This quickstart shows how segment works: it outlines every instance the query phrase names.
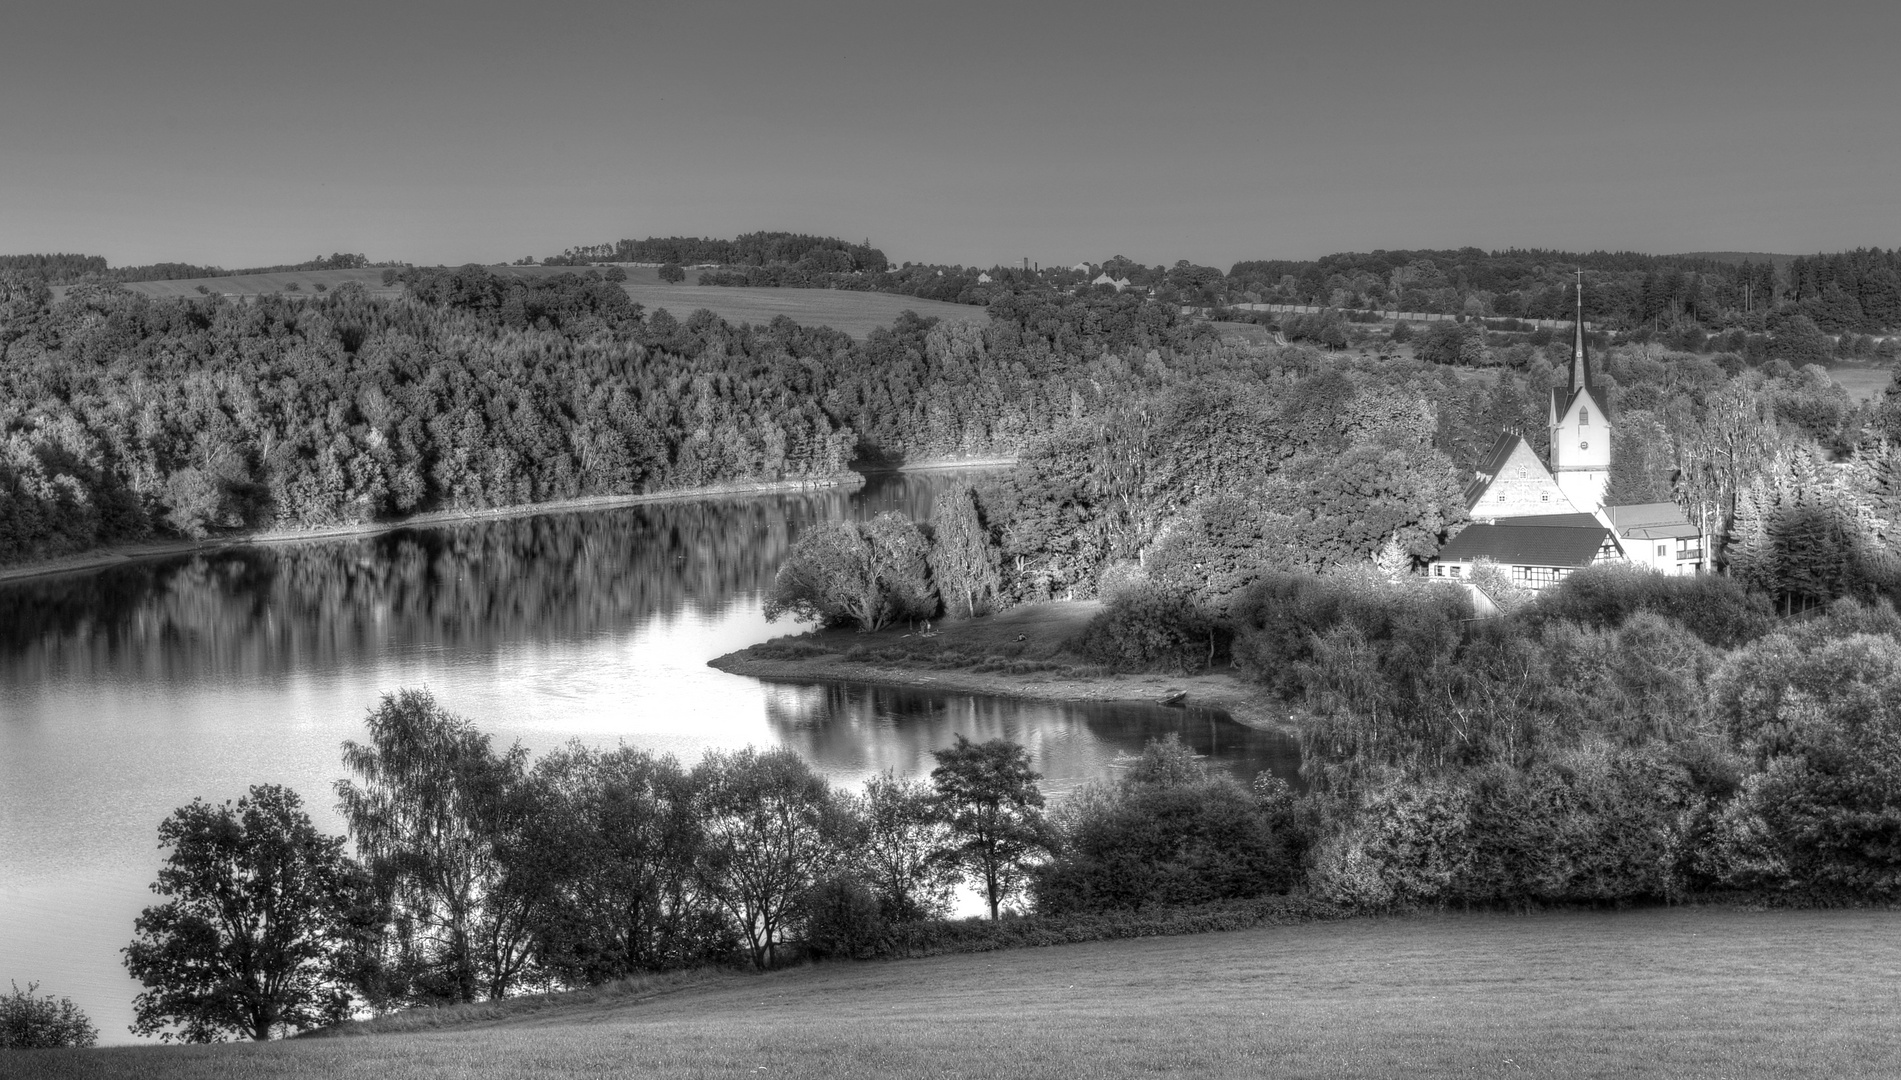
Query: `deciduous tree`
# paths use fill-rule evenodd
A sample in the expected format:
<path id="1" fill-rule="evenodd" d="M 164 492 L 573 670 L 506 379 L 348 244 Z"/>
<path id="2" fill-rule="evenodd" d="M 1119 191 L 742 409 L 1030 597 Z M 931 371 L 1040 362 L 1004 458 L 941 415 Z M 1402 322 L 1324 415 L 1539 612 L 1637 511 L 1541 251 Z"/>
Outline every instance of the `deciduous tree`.
<path id="1" fill-rule="evenodd" d="M 146 987 L 135 1000 L 135 1033 L 191 1042 L 217 1042 L 231 1033 L 258 1040 L 340 1021 L 351 1012 L 349 955 L 363 930 L 367 883 L 362 871 L 344 853 L 344 838 L 324 836 L 315 829 L 294 792 L 276 785 L 252 786 L 247 797 L 218 807 L 199 800 L 175 811 L 159 827 L 160 846 L 170 850 L 152 890 L 169 901 L 146 909 L 135 922 L 138 937 L 124 950 L 127 970 Z"/>

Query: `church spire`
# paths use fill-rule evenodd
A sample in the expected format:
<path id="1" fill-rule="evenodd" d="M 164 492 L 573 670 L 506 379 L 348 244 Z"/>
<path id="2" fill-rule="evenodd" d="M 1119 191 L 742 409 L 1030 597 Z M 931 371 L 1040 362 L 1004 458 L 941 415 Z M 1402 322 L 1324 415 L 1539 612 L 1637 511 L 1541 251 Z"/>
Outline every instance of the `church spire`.
<path id="1" fill-rule="evenodd" d="M 1582 310 L 1582 268 L 1577 271 L 1577 302 L 1569 391 L 1574 397 L 1577 392 L 1590 386 L 1592 382 Z"/>

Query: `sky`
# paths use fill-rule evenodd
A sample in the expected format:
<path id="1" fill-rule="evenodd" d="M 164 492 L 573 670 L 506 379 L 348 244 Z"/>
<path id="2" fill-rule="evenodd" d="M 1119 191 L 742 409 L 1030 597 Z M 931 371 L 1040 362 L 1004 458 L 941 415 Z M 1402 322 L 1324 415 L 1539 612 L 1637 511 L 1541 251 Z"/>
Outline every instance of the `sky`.
<path id="1" fill-rule="evenodd" d="M 1445 247 L 1809 252 L 1901 244 L 1901 5 L 1889 0 L 1626 2 L 1035 3 L 567 2 L 116 2 L 10 0 L 0 18 L 0 253 L 79 251 L 125 265 L 168 260 L 235 267 L 294 262 L 337 251 L 418 263 L 494 262 L 631 237 L 789 230 L 871 241 L 893 259 L 982 265 L 1129 258 L 1214 265 L 1355 250 Z"/>

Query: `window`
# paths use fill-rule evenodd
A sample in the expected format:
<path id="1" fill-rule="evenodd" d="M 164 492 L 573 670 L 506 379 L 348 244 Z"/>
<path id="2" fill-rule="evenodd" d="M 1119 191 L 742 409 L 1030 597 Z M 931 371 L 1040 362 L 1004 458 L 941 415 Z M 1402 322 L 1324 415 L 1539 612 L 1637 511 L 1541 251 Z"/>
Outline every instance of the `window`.
<path id="1" fill-rule="evenodd" d="M 1541 494 L 1541 501 L 1545 502 L 1549 502 L 1549 492 L 1545 492 Z"/>
<path id="2" fill-rule="evenodd" d="M 1506 500 L 1506 494 L 1502 492 L 1497 495 L 1497 501 L 1502 502 Z"/>
<path id="3" fill-rule="evenodd" d="M 1580 409 L 1579 416 L 1579 420 L 1580 426 L 1589 426 L 1590 422 L 1588 406 Z"/>
<path id="4" fill-rule="evenodd" d="M 1450 576 L 1455 578 L 1462 577 L 1462 567 L 1459 565 L 1454 565 L 1450 567 Z"/>
<path id="5" fill-rule="evenodd" d="M 1656 554 L 1660 557 L 1667 555 L 1667 545 L 1658 544 Z"/>
<path id="6" fill-rule="evenodd" d="M 1437 564 L 1433 564 L 1433 577 L 1443 577 L 1444 566 Z"/>

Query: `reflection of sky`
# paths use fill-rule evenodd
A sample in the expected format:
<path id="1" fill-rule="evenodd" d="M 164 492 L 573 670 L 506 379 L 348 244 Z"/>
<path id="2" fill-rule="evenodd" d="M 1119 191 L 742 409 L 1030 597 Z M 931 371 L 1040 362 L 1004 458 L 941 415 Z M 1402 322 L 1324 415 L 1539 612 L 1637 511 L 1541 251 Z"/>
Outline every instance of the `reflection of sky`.
<path id="1" fill-rule="evenodd" d="M 1242 773 L 1291 767 L 1285 744 L 1184 710 L 1076 708 L 1037 703 L 859 687 L 771 686 L 709 669 L 707 659 L 793 629 L 764 622 L 757 592 L 740 585 L 754 569 L 702 554 L 701 572 L 663 582 L 671 556 L 630 583 L 626 564 L 599 554 L 573 555 L 559 524 L 540 523 L 535 547 L 522 548 L 500 573 L 535 568 L 508 596 L 518 604 L 485 624 L 424 608 L 391 632 L 352 637 L 352 627 L 384 620 L 389 592 L 336 590 L 362 607 L 263 611 L 245 581 L 217 574 L 195 575 L 141 597 L 132 609 L 75 621 L 50 618 L 44 634 L 13 634 L 21 653 L 0 655 L 0 979 L 35 980 L 86 1008 L 108 1041 L 125 1041 L 134 986 L 119 961 L 159 863 L 154 830 L 165 814 L 195 798 L 234 800 L 252 783 L 281 783 L 298 791 L 321 829 L 342 832 L 330 785 L 342 774 L 338 744 L 363 735 L 362 718 L 384 692 L 423 686 L 505 746 L 518 741 L 538 755 L 573 738 L 594 745 L 628 744 L 694 761 L 707 749 L 786 743 L 839 784 L 855 785 L 876 772 L 927 775 L 933 751 L 961 732 L 976 740 L 1002 736 L 1027 744 L 1053 795 L 1106 772 L 1152 734 L 1174 728 Z M 908 476 L 875 484 L 851 502 L 851 513 L 896 507 L 922 514 L 941 480 Z M 605 575 L 613 587 L 684 599 L 660 604 L 601 602 L 581 618 L 562 606 L 598 594 L 584 573 Z M 152 629 L 155 619 L 215 637 L 225 650 L 201 662 L 172 629 Z M 361 574 L 359 560 L 298 562 L 301 574 Z M 635 547 L 652 542 L 640 516 L 619 512 Z M 785 500 L 787 518 L 844 503 Z M 292 596 L 331 595 L 321 579 Z M 16 662 L 25 654 L 76 660 Z M 58 592 L 64 603 L 96 593 Z"/>

